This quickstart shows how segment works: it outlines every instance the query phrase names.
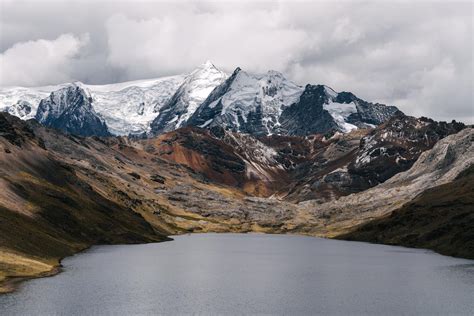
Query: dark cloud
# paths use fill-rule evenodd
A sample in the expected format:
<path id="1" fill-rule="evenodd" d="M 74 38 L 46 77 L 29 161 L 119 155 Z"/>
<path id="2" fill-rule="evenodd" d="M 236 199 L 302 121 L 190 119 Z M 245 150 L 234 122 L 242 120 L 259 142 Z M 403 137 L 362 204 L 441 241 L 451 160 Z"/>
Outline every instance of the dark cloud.
<path id="1" fill-rule="evenodd" d="M 253 72 L 261 72 L 271 69 L 282 71 L 298 83 L 324 83 L 338 90 L 352 91 L 365 99 L 397 105 L 408 114 L 429 116 L 441 120 L 455 119 L 474 123 L 473 84 L 473 2 L 354 1 L 302 2 L 291 1 L 273 2 L 167 2 L 145 1 L 23 1 L 1 0 L 0 40 L 0 85 L 43 85 L 75 80 L 91 83 L 104 83 L 146 78 L 188 72 L 208 58 L 224 70 L 231 71 L 237 66 Z"/>

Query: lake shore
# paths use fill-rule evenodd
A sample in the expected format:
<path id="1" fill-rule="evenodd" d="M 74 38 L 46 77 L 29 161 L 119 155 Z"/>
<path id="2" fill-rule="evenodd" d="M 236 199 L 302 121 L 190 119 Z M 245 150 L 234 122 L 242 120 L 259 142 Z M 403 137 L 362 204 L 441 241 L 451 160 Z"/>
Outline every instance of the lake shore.
<path id="1" fill-rule="evenodd" d="M 25 269 L 13 269 L 13 273 L 9 275 L 8 274 L 4 275 L 3 279 L 0 279 L 0 295 L 13 292 L 25 281 L 33 279 L 53 276 L 61 272 L 61 261 L 65 258 L 73 256 L 89 249 L 90 247 L 103 244 L 92 244 L 71 254 L 71 255 L 58 258 L 56 264 L 51 264 L 49 270 L 38 271 L 32 268 L 33 264 L 30 267 L 29 272 L 22 274 L 19 270 L 25 271 Z M 347 238 L 344 236 L 334 236 L 328 237 L 304 233 L 292 233 L 290 234 L 277 234 L 280 235 L 293 235 L 340 240 L 355 241 L 373 244 L 380 244 L 384 245 L 405 247 L 411 249 L 422 249 L 431 250 L 441 255 L 467 259 L 473 259 L 469 256 L 454 256 L 449 252 L 438 251 L 435 249 L 428 247 L 421 247 L 406 245 L 399 243 L 395 244 L 366 240 L 358 240 Z M 272 235 L 273 233 L 257 231 L 245 232 L 240 232 L 243 233 L 250 233 L 268 234 Z M 213 233 L 226 234 L 227 232 L 198 232 L 191 234 L 200 234 Z M 113 245 L 126 245 L 137 244 L 135 241 L 130 243 L 126 243 L 110 244 Z M 176 235 L 184 235 L 189 233 L 182 233 Z M 172 241 L 172 238 L 168 239 L 163 241 Z M 152 241 L 152 243 L 159 242 L 163 242 L 161 241 Z M 229 233 L 236 233 L 234 232 L 228 232 Z"/>

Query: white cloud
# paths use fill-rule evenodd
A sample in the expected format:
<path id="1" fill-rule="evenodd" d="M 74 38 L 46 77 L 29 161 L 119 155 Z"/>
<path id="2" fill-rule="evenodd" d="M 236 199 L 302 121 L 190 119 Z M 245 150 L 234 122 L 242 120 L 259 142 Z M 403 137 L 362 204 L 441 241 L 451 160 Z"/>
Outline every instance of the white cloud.
<path id="1" fill-rule="evenodd" d="M 28 86 L 49 84 L 72 80 L 70 73 L 73 60 L 80 50 L 88 41 L 88 34 L 77 37 L 71 34 L 64 34 L 53 40 L 49 40 L 41 39 L 33 41 L 21 42 L 17 43 L 0 55 L 0 85 L 4 86 L 15 85 L 24 85 Z"/>
<path id="2" fill-rule="evenodd" d="M 229 70 L 235 67 L 240 66 L 253 71 L 265 71 L 271 68 L 277 68 L 284 69 L 308 39 L 306 31 L 289 28 L 285 25 L 279 25 L 276 21 L 276 12 L 268 11 L 251 11 L 245 14 L 238 12 L 216 12 L 212 13 L 184 11 L 172 16 L 166 16 L 144 20 L 135 20 L 122 15 L 113 16 L 107 22 L 107 27 L 109 50 L 108 62 L 112 65 L 123 68 L 132 76 L 140 74 L 152 75 L 157 73 L 172 74 L 177 72 L 188 71 L 208 59 L 212 60 L 216 65 L 221 65 Z"/>

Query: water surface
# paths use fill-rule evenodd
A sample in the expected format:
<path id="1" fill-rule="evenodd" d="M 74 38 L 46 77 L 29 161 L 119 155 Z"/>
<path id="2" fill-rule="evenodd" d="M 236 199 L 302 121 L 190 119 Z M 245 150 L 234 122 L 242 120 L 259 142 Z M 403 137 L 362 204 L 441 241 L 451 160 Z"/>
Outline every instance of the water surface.
<path id="1" fill-rule="evenodd" d="M 173 242 L 138 245 L 98 246 L 63 261 L 64 272 L 51 278 L 36 279 L 23 284 L 16 293 L 0 296 L 0 315 L 110 315 L 187 314 L 191 313 L 210 314 L 315 314 L 442 315 L 451 314 L 474 315 L 474 261 L 443 256 L 424 250 L 296 236 L 244 234 L 195 234 L 188 236 L 177 236 Z"/>

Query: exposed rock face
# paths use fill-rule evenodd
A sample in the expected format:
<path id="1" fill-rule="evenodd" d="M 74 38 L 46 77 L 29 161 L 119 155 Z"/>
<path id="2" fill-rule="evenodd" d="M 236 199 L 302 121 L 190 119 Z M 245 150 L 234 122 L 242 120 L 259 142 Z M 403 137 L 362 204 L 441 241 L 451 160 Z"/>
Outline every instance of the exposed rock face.
<path id="1" fill-rule="evenodd" d="M 425 118 L 416 118 L 399 114 L 375 129 L 361 140 L 360 148 L 354 161 L 349 164 L 348 169 L 348 173 L 361 178 L 362 182 L 359 190 L 363 190 L 385 181 L 397 173 L 408 170 L 418 158 L 421 153 L 431 148 L 441 139 L 449 135 L 457 133 L 465 127 L 464 124 L 453 121 L 452 123 L 438 122 Z"/>
<path id="2" fill-rule="evenodd" d="M 342 92 L 338 93 L 334 101 L 339 103 L 348 104 L 352 103 L 356 105 L 357 112 L 352 113 L 348 116 L 347 121 L 352 124 L 359 126 L 366 126 L 367 124 L 378 125 L 382 124 L 396 114 L 402 113 L 394 106 L 387 106 L 382 104 L 376 103 L 370 103 L 359 98 L 358 98 L 353 94 L 349 92 Z"/>
<path id="3" fill-rule="evenodd" d="M 110 135 L 106 125 L 102 119 L 96 113 L 92 106 L 92 98 L 87 90 L 86 90 L 78 84 L 72 84 L 57 91 L 51 93 L 49 97 L 40 102 L 35 118 L 41 123 L 46 126 L 62 130 L 67 133 L 84 136 L 106 136 Z"/>
<path id="4" fill-rule="evenodd" d="M 299 101 L 293 104 L 284 110 L 280 118 L 281 130 L 284 135 L 296 135 L 303 136 L 318 133 L 322 134 L 336 130 L 337 130 L 338 126 L 334 119 L 328 111 L 324 109 L 323 105 L 329 102 L 329 98 L 327 94 L 324 86 L 320 85 L 315 86 L 311 85 L 307 85 L 302 95 L 300 96 Z"/>
<path id="5" fill-rule="evenodd" d="M 358 98 L 351 93 L 347 92 L 337 93 L 327 86 L 319 85 L 307 85 L 299 101 L 283 111 L 280 121 L 282 130 L 284 134 L 293 135 L 307 135 L 317 133 L 326 133 L 334 131 L 348 132 L 357 128 L 361 128 L 374 127 L 381 124 L 389 119 L 397 113 L 402 114 L 396 107 L 370 103 Z"/>
<path id="6" fill-rule="evenodd" d="M 237 156 L 231 147 L 218 139 L 211 137 L 208 130 L 194 128 L 183 128 L 170 133 L 164 134 L 156 138 L 145 141 L 147 150 L 165 160 L 186 166 L 194 172 L 199 173 L 205 177 L 219 183 L 238 187 L 243 184 L 245 172 L 245 162 L 238 156 Z"/>

